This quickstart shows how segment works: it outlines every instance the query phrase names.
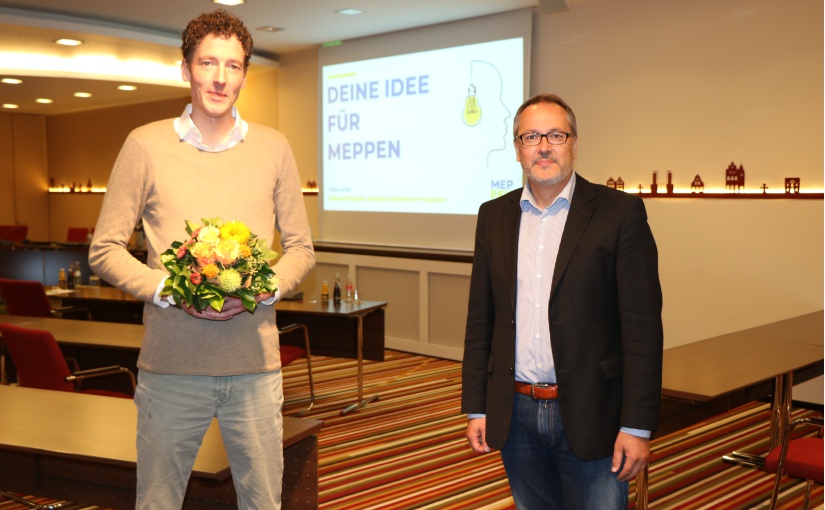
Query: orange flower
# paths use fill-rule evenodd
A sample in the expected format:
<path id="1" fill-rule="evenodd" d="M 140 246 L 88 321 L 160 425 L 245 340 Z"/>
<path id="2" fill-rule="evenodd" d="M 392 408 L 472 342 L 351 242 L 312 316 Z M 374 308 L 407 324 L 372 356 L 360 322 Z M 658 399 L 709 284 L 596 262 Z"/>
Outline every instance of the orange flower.
<path id="1" fill-rule="evenodd" d="M 213 279 L 217 276 L 219 272 L 219 268 L 214 264 L 209 264 L 201 268 L 203 274 L 209 279 Z"/>

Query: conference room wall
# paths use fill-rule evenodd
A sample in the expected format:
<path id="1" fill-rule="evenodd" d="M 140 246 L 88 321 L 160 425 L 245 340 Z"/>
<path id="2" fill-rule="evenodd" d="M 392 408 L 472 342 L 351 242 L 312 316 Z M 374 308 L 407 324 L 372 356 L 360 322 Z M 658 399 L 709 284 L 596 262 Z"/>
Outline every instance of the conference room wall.
<path id="1" fill-rule="evenodd" d="M 46 117 L 48 137 L 48 175 L 58 185 L 85 184 L 90 180 L 94 186 L 105 186 L 121 147 L 128 134 L 135 128 L 146 123 L 179 115 L 189 100 L 188 95 L 178 98 L 153 102 L 56 115 Z M 65 240 L 68 227 L 93 227 L 96 223 L 103 198 L 103 194 L 77 193 L 73 194 L 51 193 L 49 197 L 49 240 L 59 242 Z M 186 95 L 186 88 L 181 92 Z"/>
<path id="2" fill-rule="evenodd" d="M 576 111 L 579 129 L 577 170 L 594 182 L 606 183 L 609 177 L 622 177 L 631 192 L 640 183 L 648 190 L 652 172 L 658 169 L 661 183 L 667 170 L 673 171 L 676 185 L 685 189 L 698 173 L 707 187 L 724 188 L 724 171 L 731 162 L 745 167 L 747 192 L 758 193 L 763 182 L 772 190 L 782 190 L 785 177 L 800 177 L 803 190 L 823 190 L 823 3 L 819 0 L 778 3 L 768 0 L 741 2 L 661 2 L 654 0 L 630 0 L 620 3 L 600 0 L 572 4 L 569 13 L 534 16 L 531 91 L 554 91 L 565 97 Z M 823 309 L 823 200 L 696 200 L 652 199 L 645 202 L 659 244 L 667 347 Z M 770 135 L 776 130 L 787 133 L 779 140 Z"/>
<path id="3" fill-rule="evenodd" d="M 178 116 L 189 101 L 188 89 L 183 88 L 181 98 L 50 116 L 0 114 L 0 197 L 0 224 L 29 224 L 29 239 L 36 241 L 65 241 L 68 226 L 95 226 L 103 198 L 101 194 L 47 194 L 48 179 L 52 177 L 57 185 L 86 184 L 90 179 L 94 186 L 105 186 L 118 153 L 130 130 L 149 122 Z M 278 118 L 277 67 L 258 64 L 252 67 L 238 105 L 247 120 L 277 128 Z"/>
<path id="4" fill-rule="evenodd" d="M 0 224 L 15 224 L 17 219 L 15 215 L 13 161 L 13 138 L 12 115 L 8 114 L 0 114 Z"/>
<path id="5" fill-rule="evenodd" d="M 0 189 L 0 203 L 0 224 L 28 224 L 28 236 L 33 239 L 48 239 L 48 197 L 44 191 L 47 186 L 46 125 L 44 117 L 36 115 L 4 114 L 0 115 Z"/>
<path id="6" fill-rule="evenodd" d="M 596 183 L 621 176 L 630 192 L 640 183 L 648 190 L 655 170 L 662 184 L 669 169 L 678 187 L 686 187 L 698 173 L 709 188 L 724 188 L 724 171 L 731 162 L 745 167 L 749 193 L 759 192 L 764 182 L 770 190 L 782 190 L 785 177 L 800 177 L 803 190 L 823 190 L 823 3 L 818 0 L 778 3 L 768 0 L 681 3 L 639 0 L 618 3 L 604 0 L 571 3 L 569 11 L 552 15 L 534 12 L 530 92 L 558 92 L 576 109 L 580 135 L 577 170 Z M 657 199 L 645 200 L 659 247 L 664 298 L 665 344 L 669 347 L 814 311 L 823 308 L 823 200 Z M 281 104 L 285 105 L 279 126 L 289 137 L 302 171 L 317 167 L 317 54 L 310 51 L 281 60 Z M 428 337 L 438 325 L 416 328 L 419 338 L 393 338 L 392 298 L 387 311 L 388 344 L 429 350 Z M 467 303 L 456 301 L 444 331 L 459 331 Z M 341 264 L 340 255 L 319 253 L 319 268 Z M 383 288 L 381 293 L 402 295 L 423 292 L 418 281 L 415 288 Z M 318 280 L 312 274 L 305 284 L 310 294 L 317 293 Z M 361 260 L 353 255 L 346 260 L 358 272 Z M 430 306 L 417 306 L 419 315 Z"/>

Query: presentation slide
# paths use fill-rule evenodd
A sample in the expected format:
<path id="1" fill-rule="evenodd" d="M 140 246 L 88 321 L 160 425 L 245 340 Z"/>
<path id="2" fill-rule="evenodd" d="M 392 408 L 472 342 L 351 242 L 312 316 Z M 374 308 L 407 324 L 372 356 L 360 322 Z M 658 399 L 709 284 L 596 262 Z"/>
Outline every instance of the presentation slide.
<path id="1" fill-rule="evenodd" d="M 521 37 L 430 51 L 323 66 L 321 70 L 322 206 L 325 211 L 336 211 L 475 215 L 480 204 L 521 186 L 522 170 L 515 158 L 512 140 L 512 118 L 524 98 L 524 41 Z"/>

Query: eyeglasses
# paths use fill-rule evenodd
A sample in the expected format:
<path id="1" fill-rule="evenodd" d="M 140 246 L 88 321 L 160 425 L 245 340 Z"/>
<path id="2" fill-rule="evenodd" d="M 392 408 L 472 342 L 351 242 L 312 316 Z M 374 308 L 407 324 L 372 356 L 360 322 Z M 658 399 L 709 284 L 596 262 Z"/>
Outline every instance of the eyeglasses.
<path id="1" fill-rule="evenodd" d="M 532 132 L 519 135 L 517 137 L 524 146 L 536 146 L 540 145 L 542 137 L 546 138 L 549 144 L 554 145 L 561 145 L 566 142 L 571 133 L 559 131 L 552 131 L 544 134 Z"/>

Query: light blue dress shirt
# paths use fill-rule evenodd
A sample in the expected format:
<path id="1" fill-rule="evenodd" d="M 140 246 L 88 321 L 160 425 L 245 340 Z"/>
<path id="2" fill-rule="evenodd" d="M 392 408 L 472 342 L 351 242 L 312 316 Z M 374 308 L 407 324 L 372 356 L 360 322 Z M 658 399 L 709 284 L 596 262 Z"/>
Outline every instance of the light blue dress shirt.
<path id="1" fill-rule="evenodd" d="M 538 208 L 528 185 L 524 187 L 520 201 L 521 215 L 519 234 L 516 298 L 516 355 L 515 380 L 532 384 L 556 382 L 550 335 L 548 309 L 555 264 L 575 185 L 575 179 L 571 177 L 552 204 L 542 210 Z"/>

